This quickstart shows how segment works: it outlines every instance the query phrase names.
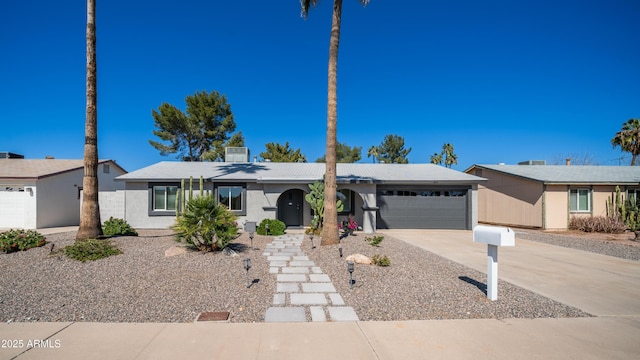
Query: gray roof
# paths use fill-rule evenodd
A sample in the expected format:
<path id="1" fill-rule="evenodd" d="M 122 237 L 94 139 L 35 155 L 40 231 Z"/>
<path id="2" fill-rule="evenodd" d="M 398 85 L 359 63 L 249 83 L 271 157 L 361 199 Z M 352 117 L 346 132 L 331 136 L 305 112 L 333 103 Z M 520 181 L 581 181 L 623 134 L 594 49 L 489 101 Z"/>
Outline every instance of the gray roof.
<path id="1" fill-rule="evenodd" d="M 125 181 L 174 181 L 191 177 L 197 180 L 201 176 L 205 179 L 215 181 L 235 181 L 269 183 L 310 183 L 316 180 L 321 180 L 325 171 L 325 163 L 277 163 L 271 162 L 249 163 L 190 162 L 160 162 L 115 178 Z M 348 164 L 337 164 L 338 183 L 355 183 L 426 184 L 471 184 L 481 182 L 486 179 L 432 164 L 372 164 L 350 163 Z"/>
<path id="2" fill-rule="evenodd" d="M 468 171 L 475 167 L 487 169 L 549 184 L 640 184 L 640 166 L 577 166 L 573 165 L 569 166 L 563 165 L 473 165 Z"/>
<path id="3" fill-rule="evenodd" d="M 70 171 L 84 168 L 84 161 L 75 159 L 0 159 L 0 178 L 23 179 L 37 179 L 64 173 Z M 100 160 L 99 163 L 103 163 L 108 162 L 118 167 L 124 172 L 127 172 L 123 169 L 112 160 Z"/>

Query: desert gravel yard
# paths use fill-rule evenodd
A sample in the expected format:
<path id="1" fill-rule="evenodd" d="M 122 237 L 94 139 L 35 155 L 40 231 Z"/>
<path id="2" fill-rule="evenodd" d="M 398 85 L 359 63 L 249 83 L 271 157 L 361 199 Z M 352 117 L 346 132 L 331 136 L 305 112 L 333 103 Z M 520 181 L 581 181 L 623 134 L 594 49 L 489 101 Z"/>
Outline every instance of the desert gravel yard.
<path id="1" fill-rule="evenodd" d="M 141 230 L 139 237 L 118 237 L 111 240 L 125 253 L 104 259 L 83 263 L 66 257 L 55 251 L 74 242 L 75 232 L 48 235 L 46 246 L 22 252 L 0 255 L 0 322 L 38 321 L 43 322 L 70 321 L 105 322 L 193 322 L 202 311 L 229 311 L 231 322 L 262 322 L 276 290 L 276 276 L 269 273 L 267 260 L 262 251 L 273 237 L 255 235 L 251 248 L 247 234 L 242 235 L 231 244 L 238 256 L 231 256 L 221 253 L 201 253 L 189 250 L 185 253 L 166 257 L 165 250 L 178 246 L 169 230 Z M 379 247 L 373 247 L 364 241 L 365 235 L 360 233 L 344 239 L 341 245 L 345 256 L 354 253 L 387 255 L 392 266 L 356 265 L 354 289 L 350 289 L 344 258 L 338 256 L 338 246 L 319 246 L 312 250 L 307 237 L 301 247 L 308 257 L 328 275 L 348 306 L 352 306 L 361 320 L 414 320 L 437 319 L 501 318 L 588 317 L 586 313 L 502 281 L 499 282 L 500 295 L 497 301 L 488 301 L 484 292 L 486 275 L 426 251 L 387 236 Z M 597 242 L 597 251 L 640 254 L 640 247 L 610 242 Z M 243 260 L 250 256 L 252 266 L 249 272 L 253 284 L 247 289 Z M 568 244 L 575 242 L 583 244 L 591 240 L 574 236 Z M 527 232 L 526 239 L 535 240 L 537 232 Z M 557 235 L 541 233 L 544 242 Z"/>

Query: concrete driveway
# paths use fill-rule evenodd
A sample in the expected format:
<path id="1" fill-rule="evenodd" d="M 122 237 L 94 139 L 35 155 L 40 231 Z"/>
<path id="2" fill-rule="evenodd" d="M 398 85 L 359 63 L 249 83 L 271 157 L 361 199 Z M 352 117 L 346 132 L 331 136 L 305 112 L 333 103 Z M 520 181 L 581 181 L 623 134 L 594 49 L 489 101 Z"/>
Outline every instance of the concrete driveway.
<path id="1" fill-rule="evenodd" d="M 516 231 L 516 247 L 501 247 L 498 251 L 498 273 L 500 279 L 597 316 L 640 316 L 640 262 L 608 256 L 531 241 L 519 239 Z M 381 233 L 386 234 L 487 274 L 487 245 L 472 242 L 472 231 L 444 230 L 380 230 Z M 501 291 L 498 287 L 498 298 Z"/>

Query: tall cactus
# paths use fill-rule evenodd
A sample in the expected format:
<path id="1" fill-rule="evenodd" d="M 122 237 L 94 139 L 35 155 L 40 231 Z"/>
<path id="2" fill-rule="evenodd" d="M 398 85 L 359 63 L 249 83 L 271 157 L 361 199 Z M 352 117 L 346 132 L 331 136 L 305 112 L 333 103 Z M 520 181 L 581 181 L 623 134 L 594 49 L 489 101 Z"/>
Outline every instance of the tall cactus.
<path id="1" fill-rule="evenodd" d="M 182 195 L 181 198 L 182 205 L 181 208 L 181 212 L 184 212 L 184 210 L 186 207 L 186 202 L 187 204 L 186 197 L 185 180 L 183 179 L 181 179 L 181 186 L 180 190 Z"/>
<path id="2" fill-rule="evenodd" d="M 199 192 L 201 198 L 204 194 L 204 180 L 202 175 L 200 176 L 199 187 Z"/>
<path id="3" fill-rule="evenodd" d="M 305 200 L 309 203 L 312 210 L 314 214 L 312 221 L 312 227 L 316 229 L 321 229 L 323 225 L 324 209 L 324 183 L 319 181 L 315 181 L 314 183 L 308 185 L 310 192 L 305 196 Z M 344 208 L 344 206 L 339 198 L 336 204 L 337 208 L 337 212 L 341 212 Z"/>

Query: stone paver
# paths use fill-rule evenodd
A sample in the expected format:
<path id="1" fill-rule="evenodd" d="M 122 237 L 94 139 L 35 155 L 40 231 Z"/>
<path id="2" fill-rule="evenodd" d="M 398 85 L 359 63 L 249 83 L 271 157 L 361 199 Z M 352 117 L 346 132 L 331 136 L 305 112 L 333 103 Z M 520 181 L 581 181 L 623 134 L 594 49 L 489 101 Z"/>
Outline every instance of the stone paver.
<path id="1" fill-rule="evenodd" d="M 278 274 L 277 277 L 277 281 L 280 282 L 302 282 L 306 281 L 306 275 L 302 274 Z"/>
<path id="2" fill-rule="evenodd" d="M 334 321 L 360 321 L 357 315 L 352 307 L 347 307 L 341 306 L 339 307 L 327 307 L 330 317 Z"/>
<path id="3" fill-rule="evenodd" d="M 329 294 L 330 302 L 331 300 L 332 305 L 337 306 L 341 306 L 345 305 L 345 303 L 341 295 L 337 293 L 331 293 L 333 294 Z"/>
<path id="4" fill-rule="evenodd" d="M 292 305 L 325 305 L 328 303 L 325 295 L 321 293 L 290 293 L 290 300 Z"/>
<path id="5" fill-rule="evenodd" d="M 272 243 L 267 245 L 263 254 L 270 263 L 270 273 L 276 276 L 276 292 L 274 296 L 272 306 L 267 309 L 265 316 L 265 322 L 297 322 L 306 321 L 310 318 L 312 322 L 340 321 L 357 321 L 358 317 L 353 308 L 346 306 L 342 296 L 338 294 L 328 275 L 304 254 L 300 247 L 304 238 L 304 235 L 286 235 L 275 238 Z"/>
<path id="6" fill-rule="evenodd" d="M 331 281 L 328 275 L 324 274 L 317 274 L 313 273 L 315 274 L 310 274 L 309 277 L 311 282 L 329 282 Z"/>
<path id="7" fill-rule="evenodd" d="M 271 307 L 267 309 L 265 316 L 265 322 L 306 322 L 307 320 L 304 307 Z"/>
<path id="8" fill-rule="evenodd" d="M 299 292 L 299 287 L 298 283 L 277 283 L 277 290 L 275 290 L 279 293 L 288 292 Z"/>
<path id="9" fill-rule="evenodd" d="M 313 322 L 324 322 L 328 319 L 326 319 L 326 315 L 323 307 L 321 306 L 310 306 L 310 310 L 311 316 Z"/>
<path id="10" fill-rule="evenodd" d="M 303 292 L 308 293 L 330 292 L 333 293 L 337 291 L 332 283 L 302 283 L 302 286 Z"/>

